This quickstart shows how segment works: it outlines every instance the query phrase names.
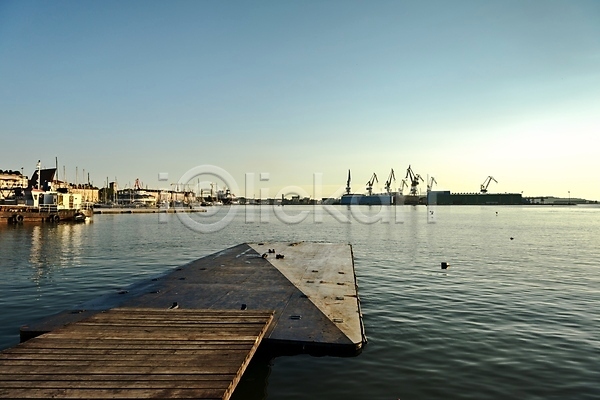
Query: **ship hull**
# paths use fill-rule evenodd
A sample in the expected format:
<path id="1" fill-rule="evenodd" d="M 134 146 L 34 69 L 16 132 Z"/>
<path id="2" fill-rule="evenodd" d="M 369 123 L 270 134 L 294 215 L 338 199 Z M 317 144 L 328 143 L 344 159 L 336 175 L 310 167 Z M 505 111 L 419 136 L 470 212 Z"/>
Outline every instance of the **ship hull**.
<path id="1" fill-rule="evenodd" d="M 91 210 L 79 209 L 61 209 L 57 210 L 41 209 L 25 206 L 0 206 L 0 223 L 21 223 L 25 222 L 48 223 L 56 223 L 66 221 L 83 221 L 88 218 L 91 218 L 93 214 Z"/>
<path id="2" fill-rule="evenodd" d="M 340 204 L 343 205 L 393 205 L 393 196 L 386 194 L 367 195 L 359 194 L 346 194 L 341 197 Z"/>

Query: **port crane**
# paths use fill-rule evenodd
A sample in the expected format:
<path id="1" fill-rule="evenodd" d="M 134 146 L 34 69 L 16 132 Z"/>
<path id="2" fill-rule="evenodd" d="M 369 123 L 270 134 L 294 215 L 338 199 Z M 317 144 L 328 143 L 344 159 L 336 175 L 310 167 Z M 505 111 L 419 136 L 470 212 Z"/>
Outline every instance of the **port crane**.
<path id="1" fill-rule="evenodd" d="M 346 194 L 350 194 L 351 190 L 350 184 L 351 180 L 351 176 L 350 169 L 348 171 L 347 185 L 346 188 Z"/>
<path id="2" fill-rule="evenodd" d="M 401 181 L 401 185 L 399 189 L 400 193 L 400 195 L 403 195 L 403 191 L 405 187 L 408 188 L 408 185 L 406 179 L 404 179 Z"/>
<path id="3" fill-rule="evenodd" d="M 371 178 L 366 184 L 367 185 L 366 190 L 368 191 L 368 195 L 371 196 L 372 194 L 372 187 L 374 183 L 374 182 L 378 182 L 378 179 L 376 173 L 373 173 L 372 177 Z"/>
<path id="4" fill-rule="evenodd" d="M 480 188 L 481 193 L 487 193 L 487 189 L 492 180 L 497 183 L 498 183 L 492 176 L 488 176 L 481 185 Z"/>
<path id="5" fill-rule="evenodd" d="M 427 185 L 427 190 L 428 192 L 432 190 L 433 188 L 434 183 L 437 184 L 437 182 L 434 177 L 432 177 L 429 179 L 429 183 Z"/>
<path id="6" fill-rule="evenodd" d="M 407 170 L 406 179 L 410 179 L 411 185 L 410 191 L 409 195 L 418 195 L 418 190 L 419 180 L 424 181 L 422 177 L 418 174 L 415 174 L 412 169 L 410 165 L 409 166 Z"/>
<path id="7" fill-rule="evenodd" d="M 395 183 L 396 178 L 395 177 L 394 171 L 392 168 L 389 176 L 388 179 L 385 184 L 385 189 L 388 194 L 391 194 L 391 184 L 393 180 Z"/>

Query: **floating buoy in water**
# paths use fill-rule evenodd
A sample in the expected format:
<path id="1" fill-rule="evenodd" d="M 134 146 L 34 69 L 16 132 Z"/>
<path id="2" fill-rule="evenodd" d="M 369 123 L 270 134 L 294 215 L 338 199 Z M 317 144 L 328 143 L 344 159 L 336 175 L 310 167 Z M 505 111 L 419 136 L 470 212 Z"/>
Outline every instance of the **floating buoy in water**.
<path id="1" fill-rule="evenodd" d="M 441 269 L 446 269 L 450 266 L 446 263 L 448 262 L 441 262 Z"/>

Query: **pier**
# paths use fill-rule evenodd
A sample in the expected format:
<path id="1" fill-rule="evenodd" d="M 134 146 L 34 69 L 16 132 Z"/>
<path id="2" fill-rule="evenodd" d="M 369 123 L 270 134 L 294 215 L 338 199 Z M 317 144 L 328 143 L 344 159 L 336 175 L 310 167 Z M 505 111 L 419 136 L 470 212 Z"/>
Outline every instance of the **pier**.
<path id="1" fill-rule="evenodd" d="M 153 396 L 165 398 L 229 398 L 260 342 L 275 354 L 358 355 L 366 341 L 359 300 L 351 245 L 345 244 L 297 242 L 297 243 L 266 242 L 238 245 L 199 259 L 158 277 L 148 279 L 21 328 L 21 344 L 0 354 L 0 397 L 25 397 L 29 396 L 73 398 L 110 397 L 147 398 Z M 172 375 L 184 377 L 168 386 L 161 379 Z M 99 392 L 81 391 L 89 380 Z M 61 371 L 62 359 L 76 362 Z M 136 371 L 135 378 L 128 376 L 125 370 Z M 139 382 L 154 381 L 147 389 Z M 165 355 L 163 366 L 161 354 L 174 356 L 170 362 Z M 219 384 L 207 382 L 214 376 Z M 115 379 L 122 371 L 123 379 Z M 38 352 L 31 349 L 46 349 Z"/>
<path id="2" fill-rule="evenodd" d="M 158 213 L 166 213 L 170 214 L 175 213 L 190 213 L 207 212 L 206 208 L 191 208 L 177 207 L 167 208 L 145 207 L 117 207 L 113 208 L 109 207 L 103 208 L 94 208 L 93 214 L 135 214 Z"/>
<path id="3" fill-rule="evenodd" d="M 119 308 L 104 312 L 30 340 L 0 354 L 0 398 L 70 398 L 81 399 L 132 398 L 229 399 L 273 318 L 271 312 L 214 311 Z"/>

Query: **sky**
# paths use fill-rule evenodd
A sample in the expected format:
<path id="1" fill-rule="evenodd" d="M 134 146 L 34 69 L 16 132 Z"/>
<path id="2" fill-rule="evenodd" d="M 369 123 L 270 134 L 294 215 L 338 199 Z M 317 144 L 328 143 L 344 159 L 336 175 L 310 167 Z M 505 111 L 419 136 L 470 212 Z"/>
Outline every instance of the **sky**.
<path id="1" fill-rule="evenodd" d="M 191 183 L 213 180 L 236 188 L 239 196 L 273 197 L 282 194 L 341 195 L 350 169 L 352 192 L 364 192 L 366 182 L 376 173 L 375 191 L 381 191 L 393 168 L 398 188 L 409 165 L 415 173 L 437 180 L 434 189 L 476 193 L 488 175 L 494 177 L 488 192 L 522 193 L 526 196 L 568 196 L 600 201 L 600 160 L 597 143 L 600 132 L 600 2 L 595 0 L 443 1 L 325 1 L 58 1 L 0 0 L 0 169 L 21 170 L 31 176 L 39 159 L 44 167 L 58 166 L 70 181 L 90 179 L 97 187 L 116 180 L 120 187 L 132 186 L 137 178 L 147 187 L 166 188 L 183 179 Z"/>

